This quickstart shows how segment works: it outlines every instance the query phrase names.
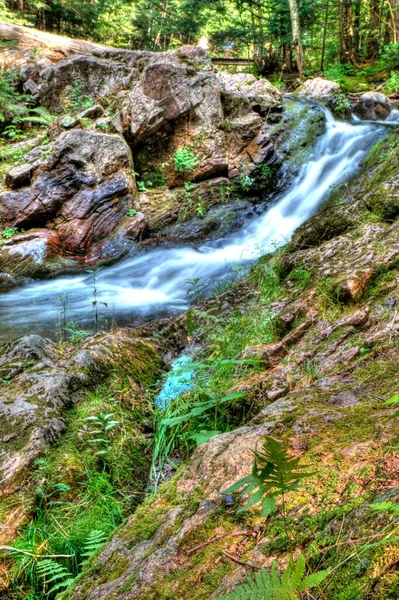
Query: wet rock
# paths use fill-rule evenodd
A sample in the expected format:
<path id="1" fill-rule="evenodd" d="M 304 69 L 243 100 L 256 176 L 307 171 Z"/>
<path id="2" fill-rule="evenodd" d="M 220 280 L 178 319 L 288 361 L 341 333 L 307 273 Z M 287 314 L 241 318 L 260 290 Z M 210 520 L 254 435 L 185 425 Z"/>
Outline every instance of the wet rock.
<path id="1" fill-rule="evenodd" d="M 387 118 L 392 111 L 392 107 L 387 97 L 380 92 L 375 92 L 374 91 L 363 93 L 360 97 L 354 108 L 354 112 L 363 119 L 370 120 L 383 120 Z"/>

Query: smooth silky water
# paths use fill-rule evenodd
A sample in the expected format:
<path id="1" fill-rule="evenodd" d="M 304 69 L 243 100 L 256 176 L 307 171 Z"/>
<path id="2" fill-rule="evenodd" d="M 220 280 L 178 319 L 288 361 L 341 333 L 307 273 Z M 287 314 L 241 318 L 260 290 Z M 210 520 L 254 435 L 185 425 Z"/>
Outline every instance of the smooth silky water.
<path id="1" fill-rule="evenodd" d="M 237 232 L 216 241 L 204 243 L 198 247 L 159 248 L 143 250 L 137 255 L 101 269 L 96 277 L 97 299 L 108 306 L 98 305 L 107 317 L 100 316 L 100 323 L 114 318 L 118 324 L 136 324 L 162 316 L 177 314 L 188 308 L 190 297 L 190 281 L 198 278 L 210 291 L 216 282 L 231 277 L 234 265 L 248 266 L 258 257 L 290 239 L 295 229 L 311 216 L 326 197 L 331 187 L 348 179 L 356 172 L 361 162 L 388 130 L 387 126 L 399 124 L 399 111 L 394 111 L 385 123 L 357 122 L 350 123 L 335 120 L 329 111 L 325 109 L 326 131 L 318 140 L 311 155 L 290 188 L 273 202 L 263 216 L 247 223 Z M 59 326 L 60 314 L 60 297 L 69 294 L 67 320 L 75 322 L 81 327 L 90 328 L 93 322 L 92 291 L 92 275 L 83 274 L 42 281 L 19 287 L 0 295 L 0 341 L 31 333 L 54 336 Z"/>

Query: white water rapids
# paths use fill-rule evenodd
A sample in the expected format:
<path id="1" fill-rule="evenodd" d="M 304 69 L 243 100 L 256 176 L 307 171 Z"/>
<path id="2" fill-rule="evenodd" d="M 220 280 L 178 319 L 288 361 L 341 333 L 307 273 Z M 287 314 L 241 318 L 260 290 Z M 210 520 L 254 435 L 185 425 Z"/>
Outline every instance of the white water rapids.
<path id="1" fill-rule="evenodd" d="M 118 323 L 136 324 L 162 315 L 179 313 L 189 307 L 188 281 L 199 277 L 202 283 L 209 285 L 229 276 L 234 265 L 247 265 L 261 254 L 290 239 L 295 229 L 310 217 L 326 197 L 331 187 L 351 177 L 386 130 L 385 125 L 397 123 L 398 111 L 394 112 L 386 123 L 357 122 L 352 124 L 335 120 L 326 109 L 326 131 L 318 140 L 310 157 L 289 189 L 279 197 L 264 215 L 248 223 L 239 231 L 215 242 L 206 242 L 197 248 L 185 247 L 148 249 L 133 257 L 121 260 L 116 264 L 101 269 L 97 276 L 98 301 L 107 303 L 108 321 L 113 311 Z M 55 334 L 60 313 L 60 296 L 69 294 L 67 319 L 88 328 L 93 321 L 92 294 L 92 277 L 86 273 L 77 275 L 36 282 L 0 295 L 0 339 L 11 339 L 27 333 Z"/>

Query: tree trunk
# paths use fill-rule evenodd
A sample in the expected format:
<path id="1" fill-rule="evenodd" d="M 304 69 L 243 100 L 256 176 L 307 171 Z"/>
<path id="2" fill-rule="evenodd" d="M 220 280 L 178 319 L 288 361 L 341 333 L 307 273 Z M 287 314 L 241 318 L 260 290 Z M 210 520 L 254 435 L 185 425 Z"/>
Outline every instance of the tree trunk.
<path id="1" fill-rule="evenodd" d="M 21 47 L 40 50 L 46 55 L 57 60 L 65 56 L 72 54 L 100 55 L 103 51 L 111 54 L 119 51 L 117 49 L 98 44 L 48 33 L 31 28 L 16 25 L 12 25 L 0 22 L 0 39 L 7 40 L 16 40 Z"/>
<path id="2" fill-rule="evenodd" d="M 355 0 L 354 4 L 353 23 L 353 46 L 352 50 L 354 59 L 354 62 L 358 62 L 360 53 L 360 42 L 361 8 L 361 0 Z"/>
<path id="3" fill-rule="evenodd" d="M 330 0 L 327 0 L 326 5 L 324 20 L 324 23 L 322 39 L 322 48 L 321 57 L 320 70 L 324 72 L 324 65 L 326 46 L 327 30 L 329 15 L 329 4 Z"/>
<path id="4" fill-rule="evenodd" d="M 345 63 L 351 62 L 353 54 L 353 35 L 352 12 L 352 0 L 340 0 L 340 62 L 344 64 Z"/>
<path id="5" fill-rule="evenodd" d="M 290 9 L 291 22 L 292 30 L 293 46 L 295 50 L 296 56 L 296 60 L 300 79 L 303 80 L 304 60 L 303 48 L 301 38 L 301 29 L 299 16 L 299 12 L 297 0 L 288 0 Z"/>
<path id="6" fill-rule="evenodd" d="M 389 5 L 392 17 L 391 19 L 392 23 L 392 31 L 393 43 L 399 43 L 399 0 L 389 0 Z"/>
<path id="7" fill-rule="evenodd" d="M 378 53 L 379 47 L 379 40 L 380 16 L 380 4 L 379 0 L 370 0 L 370 10 L 369 33 L 367 43 L 367 53 L 369 59 L 375 59 Z"/>

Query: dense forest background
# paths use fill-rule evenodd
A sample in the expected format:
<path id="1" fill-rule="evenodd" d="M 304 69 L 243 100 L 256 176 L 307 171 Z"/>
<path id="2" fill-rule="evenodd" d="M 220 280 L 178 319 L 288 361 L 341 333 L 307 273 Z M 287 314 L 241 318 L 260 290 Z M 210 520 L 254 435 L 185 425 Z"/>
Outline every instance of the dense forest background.
<path id="1" fill-rule="evenodd" d="M 378 60 L 387 59 L 387 68 L 395 68 L 399 52 L 399 0 L 0 0 L 0 19 L 74 37 L 81 37 L 108 44 L 132 49 L 171 50 L 183 44 L 196 44 L 201 37 L 206 38 L 211 54 L 253 58 L 258 72 L 264 74 L 304 69 L 305 75 L 324 70 L 338 64 L 346 65 L 345 69 L 366 67 Z"/>

